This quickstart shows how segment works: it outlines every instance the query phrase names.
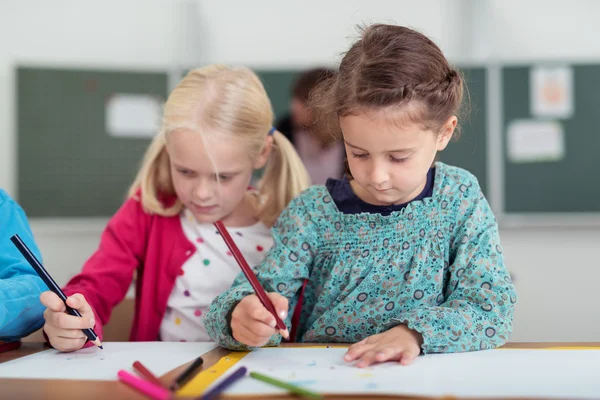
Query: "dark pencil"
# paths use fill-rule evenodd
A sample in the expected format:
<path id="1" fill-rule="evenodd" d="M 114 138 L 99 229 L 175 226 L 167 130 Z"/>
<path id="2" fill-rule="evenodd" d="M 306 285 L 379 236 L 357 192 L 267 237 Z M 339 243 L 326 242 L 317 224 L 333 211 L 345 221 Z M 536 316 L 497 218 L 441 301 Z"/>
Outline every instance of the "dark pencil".
<path id="1" fill-rule="evenodd" d="M 66 304 L 67 297 L 31 251 L 18 235 L 16 234 L 10 238 L 11 242 L 13 243 L 52 292 L 54 292 L 65 304 L 67 313 L 74 316 L 83 317 L 77 310 L 73 309 Z M 101 342 L 92 328 L 81 329 L 90 341 L 101 349 L 103 349 Z"/>
<path id="2" fill-rule="evenodd" d="M 277 328 L 281 331 L 284 338 L 288 338 L 289 334 L 284 322 L 280 319 L 272 303 L 253 272 L 243 256 L 241 252 L 229 234 L 221 220 L 214 223 L 214 224 L 241 268 L 244 274 L 254 290 L 257 296 L 263 305 L 274 317 L 276 322 Z"/>
<path id="3" fill-rule="evenodd" d="M 188 382 L 191 378 L 195 376 L 197 370 L 203 363 L 202 357 L 199 357 L 191 364 L 175 379 L 170 388 L 172 391 L 176 391 Z"/>
<path id="4" fill-rule="evenodd" d="M 242 378 L 246 375 L 247 371 L 247 367 L 241 367 L 238 369 L 212 389 L 208 391 L 200 397 L 200 400 L 211 400 L 222 393 L 226 389 L 238 380 Z"/>

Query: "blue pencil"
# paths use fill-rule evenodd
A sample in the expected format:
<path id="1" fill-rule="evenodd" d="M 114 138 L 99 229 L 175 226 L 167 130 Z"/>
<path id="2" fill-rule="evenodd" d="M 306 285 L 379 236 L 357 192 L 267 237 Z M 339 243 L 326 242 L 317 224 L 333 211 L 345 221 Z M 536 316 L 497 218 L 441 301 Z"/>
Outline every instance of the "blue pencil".
<path id="1" fill-rule="evenodd" d="M 241 367 L 233 373 L 208 392 L 201 396 L 200 400 L 210 400 L 217 397 L 220 394 L 227 388 L 235 382 L 245 376 L 247 372 L 247 367 Z"/>

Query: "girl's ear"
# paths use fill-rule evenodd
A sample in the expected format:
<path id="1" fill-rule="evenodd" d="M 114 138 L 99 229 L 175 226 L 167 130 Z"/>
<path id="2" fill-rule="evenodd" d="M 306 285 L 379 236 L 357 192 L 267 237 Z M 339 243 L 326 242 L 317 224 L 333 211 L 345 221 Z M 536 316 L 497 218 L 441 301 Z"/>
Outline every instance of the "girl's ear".
<path id="1" fill-rule="evenodd" d="M 264 167 L 268 160 L 272 150 L 274 143 L 273 135 L 269 135 L 265 138 L 266 142 L 261 152 L 255 160 L 253 166 L 254 169 L 260 169 Z"/>
<path id="2" fill-rule="evenodd" d="M 457 116 L 451 116 L 444 124 L 438 134 L 437 141 L 437 151 L 440 151 L 444 150 L 452 137 L 457 125 Z"/>

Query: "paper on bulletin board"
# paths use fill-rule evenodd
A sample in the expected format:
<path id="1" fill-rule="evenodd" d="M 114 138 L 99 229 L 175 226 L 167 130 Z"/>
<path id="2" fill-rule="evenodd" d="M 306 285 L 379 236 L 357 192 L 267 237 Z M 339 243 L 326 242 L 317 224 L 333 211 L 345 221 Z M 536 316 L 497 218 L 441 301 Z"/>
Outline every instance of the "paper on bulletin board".
<path id="1" fill-rule="evenodd" d="M 571 117 L 574 109 L 573 76 L 572 68 L 564 66 L 562 67 L 535 67 L 531 69 L 530 76 L 530 103 L 532 115 L 536 117 L 544 117 L 565 119 Z"/>
<path id="2" fill-rule="evenodd" d="M 565 157 L 565 143 L 563 126 L 559 122 L 553 121 L 525 120 L 516 120 L 509 125 L 507 139 L 507 154 L 510 162 L 517 163 L 552 162 L 559 161 Z"/>
<path id="3" fill-rule="evenodd" d="M 134 138 L 151 138 L 158 132 L 162 110 L 162 97 L 154 95 L 117 93 L 110 96 L 106 104 L 105 121 L 106 132 L 111 136 L 117 137 Z"/>

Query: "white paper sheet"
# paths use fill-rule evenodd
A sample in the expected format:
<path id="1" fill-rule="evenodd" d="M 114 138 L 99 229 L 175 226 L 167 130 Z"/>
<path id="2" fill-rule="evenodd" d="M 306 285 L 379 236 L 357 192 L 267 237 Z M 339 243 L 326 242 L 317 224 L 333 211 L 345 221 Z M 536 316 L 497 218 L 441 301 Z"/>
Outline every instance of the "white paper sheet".
<path id="1" fill-rule="evenodd" d="M 551 162 L 562 160 L 565 155 L 565 139 L 562 125 L 558 122 L 550 121 L 524 120 L 516 120 L 509 125 L 508 130 L 507 141 L 508 159 L 514 163 Z"/>
<path id="2" fill-rule="evenodd" d="M 228 373 L 235 371 L 238 366 L 245 366 L 251 371 L 255 371 L 290 382 L 321 393 L 336 394 L 360 394 L 480 397 L 533 397 L 582 399 L 597 398 L 600 394 L 600 350 L 494 350 L 466 353 L 429 355 L 418 357 L 411 366 L 402 366 L 396 363 L 387 363 L 362 370 L 345 363 L 342 358 L 347 349 L 339 348 L 320 349 L 308 348 L 266 348 L 253 351 L 232 367 Z M 285 391 L 246 376 L 227 391 L 228 395 L 260 395 L 280 393 Z"/>
<path id="3" fill-rule="evenodd" d="M 107 101 L 105 115 L 105 129 L 109 135 L 117 137 L 134 137 L 151 138 L 156 134 L 159 128 L 162 109 L 162 100 L 159 96 L 149 95 L 119 93 L 111 95 Z"/>
<path id="4" fill-rule="evenodd" d="M 101 380 L 117 380 L 117 373 L 121 368 L 133 373 L 132 365 L 134 361 L 139 361 L 157 376 L 161 375 L 202 355 L 216 347 L 215 343 L 173 342 L 105 342 L 103 351 L 94 347 L 87 348 L 71 353 L 61 353 L 56 350 L 51 349 L 28 356 L 0 364 L 0 378 L 60 379 Z"/>
<path id="5" fill-rule="evenodd" d="M 565 118 L 569 118 L 573 115 L 574 105 L 573 72 L 571 67 L 562 66 L 560 67 L 536 67 L 531 69 L 530 74 L 530 103 L 532 114 L 538 117 Z"/>

